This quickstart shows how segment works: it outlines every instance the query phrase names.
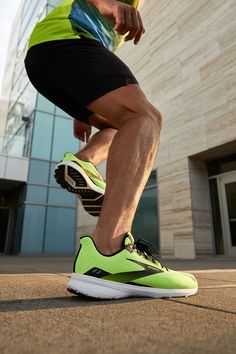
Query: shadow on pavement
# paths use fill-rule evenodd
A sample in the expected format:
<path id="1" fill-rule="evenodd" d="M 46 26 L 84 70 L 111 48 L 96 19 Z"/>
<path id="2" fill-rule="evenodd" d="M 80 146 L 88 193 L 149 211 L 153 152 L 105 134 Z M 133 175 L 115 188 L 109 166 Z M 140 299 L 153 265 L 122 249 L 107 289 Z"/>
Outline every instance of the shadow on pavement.
<path id="1" fill-rule="evenodd" d="M 156 299 L 144 298 L 133 298 L 118 300 L 100 300 L 87 297 L 82 295 L 78 296 L 70 296 L 56 297 L 46 298 L 26 299 L 22 299 L 8 300 L 0 301 L 0 313 L 4 312 L 27 311 L 49 309 L 61 308 L 86 307 L 106 305 L 116 305 L 124 303 L 155 300 Z"/>

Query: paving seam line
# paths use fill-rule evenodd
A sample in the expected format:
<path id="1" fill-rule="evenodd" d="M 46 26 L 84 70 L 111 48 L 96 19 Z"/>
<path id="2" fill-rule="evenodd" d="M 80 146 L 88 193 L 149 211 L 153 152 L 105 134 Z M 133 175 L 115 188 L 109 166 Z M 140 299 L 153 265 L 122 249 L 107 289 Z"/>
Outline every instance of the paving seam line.
<path id="1" fill-rule="evenodd" d="M 208 306 L 201 305 L 189 303 L 186 303 L 186 302 L 175 299 L 162 299 L 165 301 L 169 301 L 193 307 L 198 307 L 196 308 L 207 310 L 221 312 L 233 315 L 236 315 L 236 312 L 232 311 L 225 310 L 217 308 L 213 308 Z"/>

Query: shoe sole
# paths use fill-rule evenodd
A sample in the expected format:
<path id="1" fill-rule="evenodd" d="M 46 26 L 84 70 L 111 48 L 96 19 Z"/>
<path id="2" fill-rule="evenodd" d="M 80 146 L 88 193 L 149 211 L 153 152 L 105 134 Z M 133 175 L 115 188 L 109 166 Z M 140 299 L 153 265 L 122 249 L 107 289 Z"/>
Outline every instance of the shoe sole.
<path id="1" fill-rule="evenodd" d="M 103 199 L 105 191 L 102 189 L 96 186 L 81 167 L 75 163 L 71 161 L 66 161 L 57 165 L 54 172 L 54 176 L 57 182 L 61 187 L 74 194 L 76 194 L 81 201 L 84 208 L 90 215 L 95 216 L 99 216 L 102 207 Z"/>
<path id="2" fill-rule="evenodd" d="M 73 273 L 69 282 L 67 286 L 68 291 L 76 295 L 82 294 L 91 297 L 99 299 L 119 299 L 131 297 L 163 298 L 182 297 L 187 297 L 196 294 L 199 288 L 189 289 L 173 289 L 151 288 L 140 286 L 126 284 L 110 281 L 104 280 L 97 278 L 89 276 Z"/>

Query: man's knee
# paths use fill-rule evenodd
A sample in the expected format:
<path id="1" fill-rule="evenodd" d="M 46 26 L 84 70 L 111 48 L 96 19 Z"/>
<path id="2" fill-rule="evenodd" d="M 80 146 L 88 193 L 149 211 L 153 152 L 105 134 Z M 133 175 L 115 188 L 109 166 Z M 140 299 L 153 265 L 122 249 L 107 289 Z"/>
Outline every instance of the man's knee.
<path id="1" fill-rule="evenodd" d="M 144 103 L 146 104 L 141 105 L 137 111 L 137 116 L 141 117 L 143 120 L 147 122 L 147 124 L 150 124 L 155 131 L 160 132 L 163 125 L 163 119 L 161 114 L 160 111 L 151 104 L 148 102 Z"/>
<path id="2" fill-rule="evenodd" d="M 142 124 L 147 121 L 155 129 L 161 130 L 162 124 L 162 118 L 161 114 L 147 99 L 141 90 L 138 85 L 128 85 L 109 93 L 93 102 L 87 107 L 94 112 L 103 117 L 110 127 L 117 129 L 120 129 L 130 121 L 136 120 L 136 124 Z"/>
<path id="3" fill-rule="evenodd" d="M 163 125 L 163 118 L 161 113 L 158 109 L 151 105 L 151 114 L 150 116 L 159 131 L 160 131 Z"/>

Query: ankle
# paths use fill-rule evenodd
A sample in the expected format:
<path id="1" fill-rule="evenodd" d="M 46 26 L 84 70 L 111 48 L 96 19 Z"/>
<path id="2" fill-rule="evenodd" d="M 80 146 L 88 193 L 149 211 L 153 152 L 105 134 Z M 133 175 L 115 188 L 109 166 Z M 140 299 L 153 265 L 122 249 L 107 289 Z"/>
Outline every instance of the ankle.
<path id="1" fill-rule="evenodd" d="M 96 165 L 94 159 L 90 156 L 82 151 L 79 152 L 74 155 L 79 159 L 83 161 L 90 162 L 94 164 L 92 165 Z"/>
<path id="2" fill-rule="evenodd" d="M 105 255 L 110 255 L 120 250 L 122 246 L 122 243 L 124 235 L 121 235 L 118 237 L 107 240 L 102 240 L 98 238 L 94 237 L 93 236 L 93 240 L 99 252 Z"/>

